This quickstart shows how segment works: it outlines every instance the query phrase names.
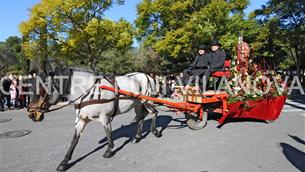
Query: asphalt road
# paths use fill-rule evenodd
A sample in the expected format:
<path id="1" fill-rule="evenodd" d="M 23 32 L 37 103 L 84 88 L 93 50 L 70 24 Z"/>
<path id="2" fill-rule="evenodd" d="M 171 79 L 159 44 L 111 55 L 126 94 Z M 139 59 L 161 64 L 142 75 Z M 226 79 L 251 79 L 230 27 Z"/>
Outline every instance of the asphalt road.
<path id="1" fill-rule="evenodd" d="M 246 172 L 292 172 L 305 170 L 305 138 L 304 134 L 305 114 L 305 99 L 288 100 L 279 119 L 271 123 L 252 121 L 233 121 L 217 129 L 217 120 L 210 119 L 207 126 L 203 130 L 195 131 L 191 130 L 185 125 L 183 116 L 176 116 L 173 112 L 159 112 L 158 123 L 159 129 L 163 128 L 162 137 L 158 138 L 151 134 L 146 135 L 150 122 L 149 118 L 145 121 L 144 132 L 145 138 L 138 144 L 129 143 L 135 133 L 135 126 L 130 124 L 134 116 L 133 112 L 116 117 L 113 122 L 113 132 L 116 154 L 112 159 L 104 159 L 102 155 L 105 150 L 105 134 L 101 125 L 93 122 L 87 125 L 73 156 L 72 167 L 67 171 L 76 172 L 94 172 L 98 171 L 117 172 Z M 48 172 L 54 171 L 64 156 L 70 144 L 74 130 L 74 115 L 73 108 L 69 107 L 60 111 L 48 114 L 41 123 L 33 123 L 26 115 L 26 110 L 4 112 L 0 112 L 0 119 L 11 118 L 10 122 L 0 123 L 0 133 L 16 130 L 32 130 L 31 134 L 18 138 L 0 139 L 0 172 Z"/>

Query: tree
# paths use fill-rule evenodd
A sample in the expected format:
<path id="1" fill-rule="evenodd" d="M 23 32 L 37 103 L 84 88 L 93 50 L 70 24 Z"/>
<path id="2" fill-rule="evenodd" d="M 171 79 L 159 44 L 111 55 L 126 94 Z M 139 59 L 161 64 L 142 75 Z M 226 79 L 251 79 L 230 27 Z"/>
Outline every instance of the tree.
<path id="1" fill-rule="evenodd" d="M 136 53 L 136 49 L 130 49 L 123 52 L 119 51 L 115 49 L 111 49 L 103 53 L 102 55 L 104 58 L 104 60 L 99 62 L 97 65 L 97 69 L 100 71 L 102 71 L 109 74 L 117 74 L 122 75 L 127 73 L 134 72 L 136 69 L 135 63 L 136 59 L 135 60 Z"/>
<path id="2" fill-rule="evenodd" d="M 245 20 L 243 11 L 248 5 L 248 0 L 193 0 L 153 0 L 142 0 L 144 1 L 137 6 L 138 14 L 136 22 L 138 39 L 143 43 L 144 47 L 152 47 L 160 56 L 164 57 L 164 69 L 173 69 L 187 64 L 195 54 L 196 51 L 199 44 L 203 43 L 208 44 L 213 36 L 215 36 L 219 38 L 224 48 L 230 51 L 234 51 L 237 41 L 239 32 L 244 31 L 245 38 L 253 39 L 250 34 L 256 34 L 257 30 L 254 26 L 255 22 Z"/>
<path id="3" fill-rule="evenodd" d="M 140 47 L 138 50 L 138 51 L 135 58 L 135 66 L 138 71 L 141 71 L 147 73 L 152 73 L 157 74 L 161 72 L 164 61 L 165 60 L 161 58 L 157 52 L 156 52 L 150 47 Z"/>
<path id="4" fill-rule="evenodd" d="M 96 66 L 99 61 L 107 60 L 101 55 L 109 49 L 119 49 L 123 51 L 129 48 L 132 44 L 133 29 L 130 23 L 122 19 L 118 22 L 114 22 L 108 19 L 104 18 L 104 12 L 117 2 L 121 3 L 123 1 L 103 0 L 43 0 L 31 9 L 31 15 L 29 20 L 20 24 L 20 30 L 25 39 L 23 44 L 23 48 L 28 58 L 41 60 L 40 69 L 46 68 L 47 61 L 51 58 L 55 59 L 59 57 L 63 60 L 71 61 L 88 64 L 92 70 L 96 71 Z"/>
<path id="5" fill-rule="evenodd" d="M 0 69 L 1 73 L 12 72 L 25 73 L 27 70 L 26 60 L 24 60 L 23 55 L 21 49 L 21 38 L 20 38 L 16 36 L 12 36 L 8 38 L 7 38 L 5 42 L 0 42 L 0 62 L 1 60 Z"/>
<path id="6" fill-rule="evenodd" d="M 291 0 L 287 1 L 281 0 L 269 0 L 267 4 L 261 9 L 255 11 L 255 16 L 258 22 L 263 26 L 266 31 L 270 33 L 268 37 L 273 40 L 274 44 L 269 45 L 269 51 L 274 50 L 278 52 L 283 52 L 282 56 L 286 54 L 285 64 L 280 65 L 283 67 L 287 67 L 287 64 L 293 63 L 299 77 L 301 76 L 301 67 L 305 68 L 305 55 L 304 51 L 305 47 L 305 27 L 305 5 L 304 1 L 300 0 Z M 279 60 L 283 59 L 280 54 L 276 55 Z"/>

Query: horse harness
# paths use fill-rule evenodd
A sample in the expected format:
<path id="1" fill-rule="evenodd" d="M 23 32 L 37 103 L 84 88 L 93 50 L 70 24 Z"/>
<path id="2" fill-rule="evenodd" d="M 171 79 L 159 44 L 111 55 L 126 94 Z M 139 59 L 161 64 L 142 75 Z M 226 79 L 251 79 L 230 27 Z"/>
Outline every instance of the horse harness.
<path id="1" fill-rule="evenodd" d="M 115 109 L 113 117 L 117 112 L 117 111 L 119 104 L 119 100 L 129 100 L 134 99 L 136 98 L 124 95 L 124 97 L 119 97 L 122 95 L 117 92 L 115 92 L 115 97 L 110 99 L 101 99 L 101 89 L 99 88 L 98 87 L 99 91 L 98 99 L 93 99 L 94 95 L 93 95 L 95 91 L 96 87 L 94 87 L 100 80 L 101 79 L 96 79 L 93 85 L 85 92 L 75 99 L 64 105 L 54 109 L 48 110 L 43 110 L 44 114 L 45 113 L 56 111 L 68 106 L 72 104 L 81 99 L 81 102 L 77 104 L 74 104 L 74 108 L 78 110 L 90 105 L 102 104 L 109 103 L 114 101 L 115 103 Z M 114 76 L 111 80 L 109 77 L 105 76 L 103 78 L 105 79 L 119 89 Z M 94 89 L 94 90 L 90 96 L 89 100 L 85 101 L 82 100 L 88 97 L 92 89 Z M 45 100 L 46 98 L 47 97 L 42 98 Z"/>
<path id="2" fill-rule="evenodd" d="M 123 100 L 132 99 L 134 98 L 126 96 L 124 97 L 120 97 L 120 95 L 122 95 L 117 92 L 115 92 L 115 97 L 110 99 L 101 99 L 101 88 L 97 88 L 99 89 L 98 99 L 93 99 L 94 95 L 94 94 L 96 87 L 94 87 L 94 85 L 98 83 L 101 80 L 97 79 L 93 85 L 93 87 L 89 90 L 87 95 L 82 96 L 82 99 L 86 98 L 89 94 L 92 89 L 94 89 L 94 90 L 90 96 L 89 100 L 87 101 L 82 101 L 81 99 L 81 103 L 75 104 L 74 107 L 76 109 L 81 109 L 85 107 L 90 105 L 103 104 L 115 101 L 115 112 L 117 109 L 119 104 L 119 100 Z M 109 77 L 104 77 L 104 79 L 105 79 L 119 89 L 114 76 L 113 79 L 110 79 Z"/>

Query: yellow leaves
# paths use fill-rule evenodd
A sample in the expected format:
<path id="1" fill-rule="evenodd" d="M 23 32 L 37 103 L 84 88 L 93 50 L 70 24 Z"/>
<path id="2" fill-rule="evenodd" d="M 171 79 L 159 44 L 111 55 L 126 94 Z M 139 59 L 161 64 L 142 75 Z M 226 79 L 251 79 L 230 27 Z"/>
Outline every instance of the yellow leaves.
<path id="1" fill-rule="evenodd" d="M 170 55 L 174 58 L 178 57 L 179 54 L 188 52 L 191 50 L 190 43 L 190 39 L 189 39 L 191 34 L 192 33 L 188 32 L 182 28 L 180 29 L 174 30 L 167 32 L 167 33 L 162 40 L 159 40 L 154 46 L 157 52 L 161 53 L 162 52 L 170 51 Z"/>
<path id="2" fill-rule="evenodd" d="M 86 33 L 92 38 L 94 38 L 95 42 L 95 43 L 100 44 L 104 44 L 107 42 L 114 45 L 114 46 L 119 48 L 128 46 L 132 44 L 132 28 L 130 24 L 124 20 L 122 20 L 118 22 L 114 22 L 110 20 L 106 19 L 101 20 L 94 18 L 87 24 L 87 26 L 85 29 Z"/>
<path id="3" fill-rule="evenodd" d="M 24 35 L 28 35 L 30 31 L 30 27 L 29 29 L 28 24 L 27 22 L 22 22 L 19 26 L 19 31 Z"/>
<path id="4" fill-rule="evenodd" d="M 181 11 L 188 10 L 191 5 L 192 5 L 192 1 L 188 0 L 184 1 L 180 2 L 182 1 L 177 1 L 174 3 L 173 4 L 170 8 L 170 11 Z"/>
<path id="5" fill-rule="evenodd" d="M 69 40 L 68 41 L 68 46 L 74 47 L 76 44 L 77 40 L 75 39 L 71 39 Z"/>
<path id="6" fill-rule="evenodd" d="M 108 19 L 104 19 L 103 12 L 111 6 L 113 0 L 41 0 L 41 2 L 35 5 L 31 10 L 30 19 L 20 24 L 20 31 L 24 37 L 28 37 L 28 40 L 24 42 L 24 48 L 28 57 L 39 57 L 50 49 L 55 50 L 54 54 L 58 53 L 77 54 L 87 55 L 93 57 L 99 56 L 102 51 L 105 51 L 111 48 L 123 48 L 130 47 L 132 43 L 134 31 L 132 25 L 123 19 L 118 22 L 114 22 Z"/>
<path id="7" fill-rule="evenodd" d="M 21 44 L 24 55 L 25 53 L 26 58 L 31 59 L 33 59 L 35 56 L 35 54 L 38 48 L 37 45 L 39 45 L 35 42 L 25 42 Z"/>
<path id="8" fill-rule="evenodd" d="M 120 34 L 120 38 L 117 43 L 117 47 L 121 48 L 123 47 L 130 46 L 132 43 L 132 35 L 130 33 L 124 32 Z"/>
<path id="9" fill-rule="evenodd" d="M 99 26 L 100 28 L 100 23 L 98 19 L 94 18 L 90 21 L 89 21 L 85 29 L 86 32 L 91 35 L 95 35 L 98 31 L 99 28 L 100 30 Z"/>

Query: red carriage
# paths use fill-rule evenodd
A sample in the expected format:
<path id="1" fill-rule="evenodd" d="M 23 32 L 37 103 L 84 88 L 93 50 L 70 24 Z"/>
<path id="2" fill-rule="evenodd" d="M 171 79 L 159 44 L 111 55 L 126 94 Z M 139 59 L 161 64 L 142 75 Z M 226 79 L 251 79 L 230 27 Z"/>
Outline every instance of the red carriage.
<path id="1" fill-rule="evenodd" d="M 209 91 L 202 93 L 195 87 L 175 87 L 176 91 L 180 93 L 183 97 L 183 101 L 177 102 L 142 95 L 122 90 L 118 90 L 114 88 L 106 86 L 101 86 L 99 88 L 119 93 L 119 94 L 144 100 L 151 101 L 155 103 L 164 105 L 179 112 L 183 112 L 187 120 L 187 123 L 190 128 L 195 130 L 204 128 L 207 124 L 208 114 L 209 112 L 217 113 L 222 115 L 218 121 L 220 125 L 224 124 L 225 120 L 229 118 L 242 118 L 262 120 L 271 121 L 276 120 L 279 116 L 285 103 L 286 96 L 280 96 L 263 99 L 248 101 L 240 101 L 233 103 L 228 103 L 229 93 L 218 91 Z M 248 70 L 248 59 L 250 52 L 249 46 L 241 38 L 237 47 L 237 70 Z M 230 77 L 230 71 L 231 61 L 226 61 L 222 71 L 218 71 L 212 74 L 213 77 Z"/>

